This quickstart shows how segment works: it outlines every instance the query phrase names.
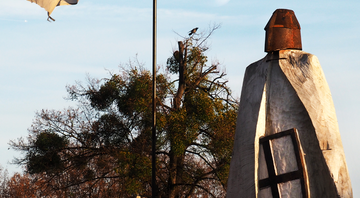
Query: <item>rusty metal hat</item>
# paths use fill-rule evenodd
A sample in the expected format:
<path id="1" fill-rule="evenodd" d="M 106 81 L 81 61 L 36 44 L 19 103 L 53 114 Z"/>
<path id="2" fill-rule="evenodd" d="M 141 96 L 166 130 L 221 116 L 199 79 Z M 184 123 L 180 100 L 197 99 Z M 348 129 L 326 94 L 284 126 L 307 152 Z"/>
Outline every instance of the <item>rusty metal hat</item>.
<path id="1" fill-rule="evenodd" d="M 265 47 L 265 52 L 270 52 L 277 51 L 285 49 L 302 49 L 300 29 L 300 25 L 297 19 L 293 10 L 283 9 L 276 9 L 273 14 L 269 21 L 265 27 L 266 34 Z"/>

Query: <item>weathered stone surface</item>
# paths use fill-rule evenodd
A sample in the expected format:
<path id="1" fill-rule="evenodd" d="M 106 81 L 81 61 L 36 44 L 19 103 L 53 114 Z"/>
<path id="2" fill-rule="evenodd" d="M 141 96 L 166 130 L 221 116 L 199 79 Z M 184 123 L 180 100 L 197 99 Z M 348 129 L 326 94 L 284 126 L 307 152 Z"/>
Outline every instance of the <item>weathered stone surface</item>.
<path id="1" fill-rule="evenodd" d="M 245 74 L 241 96 L 235 138 L 234 150 L 231 163 L 227 192 L 227 197 L 239 197 L 250 198 L 256 196 L 257 180 L 255 169 L 257 169 L 257 162 L 255 165 L 255 156 L 258 157 L 258 144 L 254 144 L 255 139 L 259 139 L 260 132 L 265 133 L 265 121 L 263 93 L 267 72 L 266 68 L 267 64 L 265 59 L 263 59 L 247 67 Z"/>
<path id="2" fill-rule="evenodd" d="M 240 102 L 232 161 L 231 161 L 227 198 L 238 197 L 271 197 L 269 189 L 259 191 L 258 186 L 258 180 L 266 176 L 267 172 L 259 161 L 259 138 L 268 135 L 293 128 L 297 128 L 304 155 L 308 179 L 308 186 L 310 197 L 324 197 L 329 198 L 334 197 L 352 197 L 352 191 L 336 117 L 330 92 L 319 62 L 315 56 L 298 50 L 282 50 L 277 54 L 269 54 L 264 58 L 250 65 L 246 70 Z M 294 182 L 281 184 L 281 197 L 292 197 L 299 192 L 299 185 Z M 284 171 L 291 168 L 291 163 L 279 156 L 273 156 L 276 160 L 283 165 Z"/>

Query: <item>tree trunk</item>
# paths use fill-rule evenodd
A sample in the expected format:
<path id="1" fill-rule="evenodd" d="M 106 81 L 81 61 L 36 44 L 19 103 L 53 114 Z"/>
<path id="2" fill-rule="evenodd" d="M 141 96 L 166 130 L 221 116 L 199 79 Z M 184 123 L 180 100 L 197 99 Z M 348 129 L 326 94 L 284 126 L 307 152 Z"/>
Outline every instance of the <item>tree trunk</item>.
<path id="1" fill-rule="evenodd" d="M 179 109 L 181 104 L 181 99 L 185 91 L 186 85 L 185 81 L 186 69 L 186 49 L 184 49 L 184 45 L 182 41 L 180 41 L 178 42 L 179 50 L 179 56 L 178 60 L 179 64 L 179 83 L 177 93 L 174 99 L 174 109 Z"/>
<path id="2" fill-rule="evenodd" d="M 170 161 L 169 165 L 170 169 L 169 178 L 169 193 L 168 197 L 170 198 L 174 198 L 178 197 L 181 188 L 177 184 L 183 183 L 182 182 L 182 178 L 184 161 L 185 155 L 184 153 L 179 155 L 172 151 L 170 151 Z M 180 109 L 181 104 L 181 100 L 183 97 L 185 93 L 186 87 L 186 60 L 187 50 L 184 45 L 182 41 L 178 42 L 179 51 L 179 55 L 178 59 L 179 65 L 179 81 L 177 93 L 174 98 L 174 103 L 173 107 L 175 111 Z M 185 130 L 182 132 L 185 133 Z"/>
<path id="3" fill-rule="evenodd" d="M 185 156 L 184 154 L 180 155 L 176 155 L 175 153 L 171 152 L 170 155 L 170 167 L 169 182 L 168 186 L 169 186 L 169 193 L 168 197 L 171 198 L 176 198 L 180 196 L 183 192 L 181 186 L 177 184 L 179 184 L 183 183 L 182 179 L 184 160 Z"/>
<path id="4" fill-rule="evenodd" d="M 174 198 L 176 194 L 176 185 L 175 187 L 176 182 L 177 170 L 176 166 L 177 162 L 177 158 L 175 157 L 175 153 L 172 151 L 170 151 L 169 156 L 170 154 L 169 170 L 169 174 L 168 189 L 169 187 L 168 196 L 170 198 Z"/>

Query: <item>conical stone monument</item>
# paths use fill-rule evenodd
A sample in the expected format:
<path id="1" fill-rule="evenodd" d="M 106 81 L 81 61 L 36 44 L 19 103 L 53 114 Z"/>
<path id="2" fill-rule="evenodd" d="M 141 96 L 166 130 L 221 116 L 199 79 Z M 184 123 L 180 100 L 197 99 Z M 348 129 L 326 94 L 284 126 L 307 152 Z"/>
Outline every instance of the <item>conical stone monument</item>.
<path id="1" fill-rule="evenodd" d="M 226 198 L 352 198 L 352 190 L 334 107 L 329 88 L 317 57 L 302 50 L 300 30 L 300 26 L 293 11 L 285 9 L 278 9 L 273 14 L 265 28 L 266 32 L 265 50 L 268 54 L 262 59 L 248 66 L 245 73 L 241 95 L 233 153 L 230 169 Z"/>

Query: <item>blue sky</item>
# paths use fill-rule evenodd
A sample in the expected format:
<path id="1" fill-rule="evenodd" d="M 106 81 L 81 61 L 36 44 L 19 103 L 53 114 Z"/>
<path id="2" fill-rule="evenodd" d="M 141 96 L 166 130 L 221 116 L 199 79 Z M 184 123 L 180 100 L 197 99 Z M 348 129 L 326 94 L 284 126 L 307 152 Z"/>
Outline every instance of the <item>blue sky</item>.
<path id="1" fill-rule="evenodd" d="M 104 1 L 82 0 L 75 6 L 64 6 L 56 8 L 52 14 L 56 21 L 51 23 L 46 21 L 47 15 L 44 9 L 25 0 L 0 1 L 0 135 L 0 164 L 11 172 L 21 170 L 15 166 L 7 163 L 20 154 L 8 149 L 9 140 L 27 136 L 27 130 L 31 125 L 35 112 L 44 109 L 62 109 L 76 104 L 63 99 L 67 96 L 65 86 L 80 81 L 86 82 L 86 75 L 99 78 L 108 77 L 108 71 L 117 72 L 119 64 L 124 64 L 136 56 L 149 69 L 151 68 L 152 32 L 152 1 L 148 0 L 127 1 L 111 0 Z M 215 32 L 209 41 L 209 60 L 219 60 L 223 68 L 228 74 L 229 83 L 235 95 L 239 98 L 243 76 L 246 66 L 264 57 L 264 28 L 274 10 L 278 8 L 285 8 L 294 10 L 301 27 L 303 50 L 318 56 L 331 90 L 338 118 L 339 125 L 355 197 L 360 194 L 360 156 L 358 158 L 360 134 L 357 130 L 360 122 L 360 94 L 359 90 L 360 80 L 360 62 L 358 57 L 360 52 L 360 1 L 354 0 L 337 1 L 333 0 L 272 1 L 258 0 L 249 1 L 233 0 L 184 0 L 180 1 L 168 0 L 158 0 L 158 64 L 164 66 L 180 38 L 176 33 L 184 36 L 192 28 L 199 27 L 199 31 L 205 31 L 213 23 L 221 23 L 221 28 Z"/>

